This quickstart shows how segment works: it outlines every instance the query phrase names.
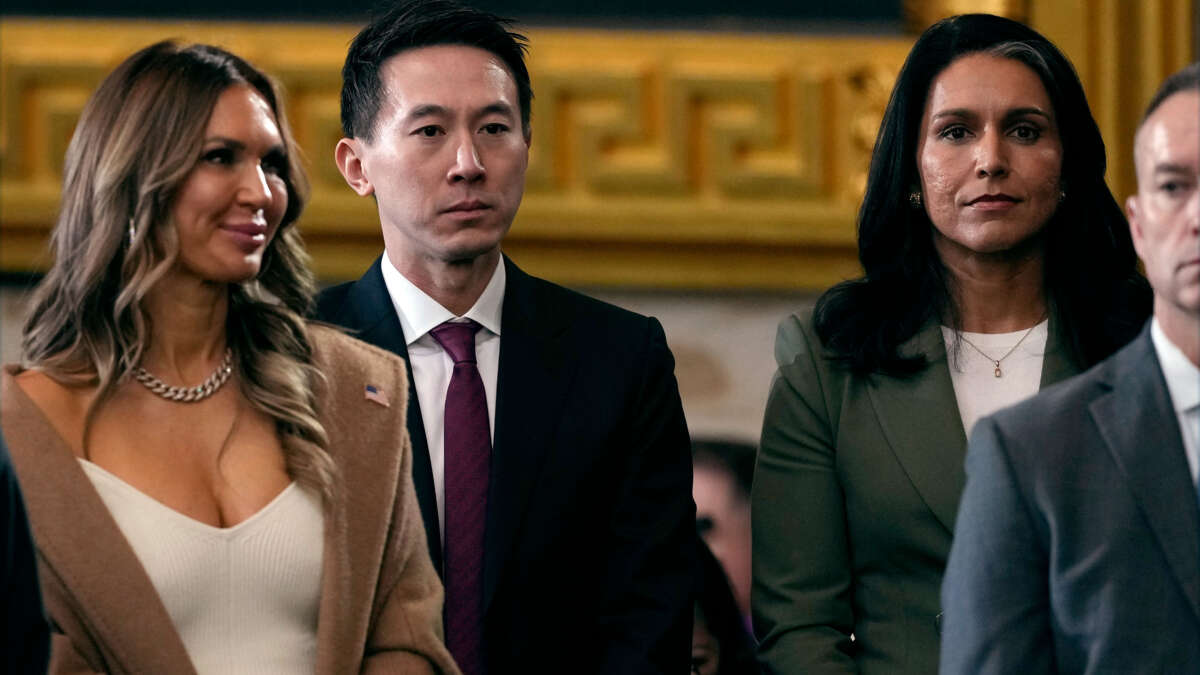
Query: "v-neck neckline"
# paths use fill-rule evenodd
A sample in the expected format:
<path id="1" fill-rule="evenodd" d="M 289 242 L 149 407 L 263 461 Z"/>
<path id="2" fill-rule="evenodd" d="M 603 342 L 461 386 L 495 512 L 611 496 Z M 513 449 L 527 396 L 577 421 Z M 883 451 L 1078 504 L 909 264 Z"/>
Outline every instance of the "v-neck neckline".
<path id="1" fill-rule="evenodd" d="M 84 468 L 79 462 L 85 462 L 141 497 L 151 501 L 159 507 L 196 526 L 206 528 L 213 533 L 227 532 L 230 536 L 244 524 L 254 520 L 281 500 L 290 489 L 298 484 L 292 480 L 265 504 L 248 517 L 228 527 L 214 526 L 187 515 L 157 499 L 102 466 L 75 453 L 70 443 L 62 435 L 58 428 L 44 411 L 17 381 L 16 374 L 13 367 L 4 367 L 4 376 L 10 379 L 10 387 L 23 398 L 22 405 L 36 412 L 41 421 L 50 431 L 54 441 L 69 455 L 77 460 L 76 465 L 80 475 L 101 501 L 103 501 Z"/>
<path id="2" fill-rule="evenodd" d="M 141 490 L 105 468 L 84 458 L 75 456 L 92 483 L 91 472 L 120 489 L 121 493 L 147 505 L 183 526 L 209 536 L 216 536 L 228 539 L 233 538 L 243 531 L 255 527 L 254 523 L 267 519 L 271 513 L 278 510 L 279 506 L 298 485 L 295 481 L 291 481 L 265 505 L 246 518 L 233 525 L 226 527 L 213 526 L 175 509 Z"/>
<path id="3" fill-rule="evenodd" d="M 45 441 L 36 447 L 10 443 L 10 452 L 19 473 L 36 543 L 53 578 L 70 590 L 80 617 L 86 617 L 95 635 L 100 657 L 116 670 L 124 668 L 149 672 L 195 673 L 185 648 L 149 576 L 65 440 L 41 410 L 15 380 L 15 367 L 5 367 L 2 372 L 5 416 L 3 429 L 24 441 Z M 134 632 L 119 629 L 134 612 L 140 627 Z M 80 546 L 80 533 L 86 533 L 87 541 Z M 156 645 L 147 651 L 146 644 Z"/>

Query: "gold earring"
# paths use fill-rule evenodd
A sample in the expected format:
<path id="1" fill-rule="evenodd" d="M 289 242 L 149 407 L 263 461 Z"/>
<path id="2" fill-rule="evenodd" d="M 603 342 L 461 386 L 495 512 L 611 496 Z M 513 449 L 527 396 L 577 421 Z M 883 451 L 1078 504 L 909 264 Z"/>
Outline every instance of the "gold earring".
<path id="1" fill-rule="evenodd" d="M 909 194 L 909 205 L 915 210 L 921 209 L 923 204 L 922 195 L 919 190 L 915 190 Z"/>

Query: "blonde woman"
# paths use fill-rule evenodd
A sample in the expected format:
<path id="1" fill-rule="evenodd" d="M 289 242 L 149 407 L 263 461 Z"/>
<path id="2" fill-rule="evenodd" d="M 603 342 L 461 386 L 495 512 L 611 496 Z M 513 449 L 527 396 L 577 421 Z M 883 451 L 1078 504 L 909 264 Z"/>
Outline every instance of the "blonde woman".
<path id="1" fill-rule="evenodd" d="M 406 376 L 399 358 L 304 320 L 314 286 L 294 223 L 303 205 L 305 179 L 274 87 L 259 71 L 223 49 L 163 42 L 134 54 L 104 80 L 84 111 L 66 157 L 62 209 L 51 241 L 56 261 L 36 291 L 23 337 L 23 363 L 3 374 L 3 429 L 26 493 L 40 560 L 41 581 L 52 623 L 52 672 L 240 673 L 458 672 L 441 643 L 441 586 L 429 560 L 411 481 L 405 419 Z"/>

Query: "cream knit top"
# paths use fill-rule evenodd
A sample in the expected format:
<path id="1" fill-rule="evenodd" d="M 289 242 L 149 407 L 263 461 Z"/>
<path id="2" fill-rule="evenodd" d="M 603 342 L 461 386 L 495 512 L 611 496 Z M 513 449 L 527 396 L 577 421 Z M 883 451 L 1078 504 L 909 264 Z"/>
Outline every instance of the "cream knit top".
<path id="1" fill-rule="evenodd" d="M 1034 327 L 1013 332 L 988 334 L 962 331 L 961 335 L 976 346 L 963 342 L 959 343 L 953 329 L 942 325 L 943 335 L 947 350 L 951 379 L 964 429 L 968 439 L 976 422 L 983 417 L 1035 395 L 1039 391 L 1048 337 L 1048 320 L 1043 320 Z M 997 367 L 992 359 L 1002 359 L 1000 378 L 993 373 Z M 989 356 L 980 354 L 980 348 Z"/>
<path id="2" fill-rule="evenodd" d="M 231 528 L 217 528 L 189 518 L 141 492 L 95 464 L 81 459 L 83 468 L 149 576 L 199 674 L 310 674 L 315 671 L 317 623 L 321 584 L 324 521 L 320 496 L 293 482 L 256 514 Z"/>

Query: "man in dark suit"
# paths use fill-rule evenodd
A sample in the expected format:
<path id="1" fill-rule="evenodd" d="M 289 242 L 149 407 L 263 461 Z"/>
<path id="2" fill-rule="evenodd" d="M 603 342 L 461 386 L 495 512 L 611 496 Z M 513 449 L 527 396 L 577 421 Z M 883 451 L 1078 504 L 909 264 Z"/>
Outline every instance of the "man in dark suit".
<path id="1" fill-rule="evenodd" d="M 0 539 L 0 608 L 0 664 L 4 664 L 6 672 L 23 673 L 45 673 L 48 668 L 50 636 L 49 625 L 45 617 L 36 566 L 36 554 L 21 492 L 6 444 L 0 435 Z"/>
<path id="2" fill-rule="evenodd" d="M 1200 64 L 1194 64 L 1168 79 L 1151 103 L 1136 137 L 1135 154 L 1139 192 L 1126 203 L 1133 240 L 1155 293 L 1154 316 L 1139 338 L 1095 368 L 977 424 L 969 445 L 966 482 L 942 593 L 944 611 L 941 670 L 945 675 L 1008 673 L 1200 673 L 1200 512 L 1197 485 L 1197 448 L 1200 429 L 1200 156 Z"/>
<path id="3" fill-rule="evenodd" d="M 386 251 L 359 281 L 331 288 L 319 297 L 318 316 L 407 359 L 412 382 L 408 422 L 414 449 L 414 477 L 431 554 L 446 586 L 446 642 L 466 674 L 517 672 L 678 673 L 688 671 L 695 558 L 689 441 L 669 352 L 660 323 L 526 275 L 500 251 L 522 196 L 530 139 L 530 80 L 524 62 L 525 38 L 508 30 L 506 21 L 447 0 L 402 3 L 371 22 L 352 42 L 343 72 L 342 117 L 345 136 L 336 147 L 336 163 L 352 190 L 377 202 Z"/>

